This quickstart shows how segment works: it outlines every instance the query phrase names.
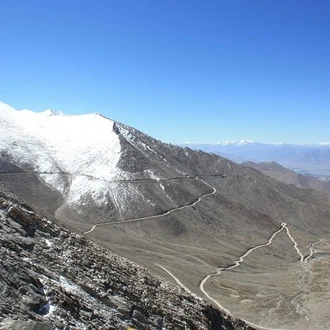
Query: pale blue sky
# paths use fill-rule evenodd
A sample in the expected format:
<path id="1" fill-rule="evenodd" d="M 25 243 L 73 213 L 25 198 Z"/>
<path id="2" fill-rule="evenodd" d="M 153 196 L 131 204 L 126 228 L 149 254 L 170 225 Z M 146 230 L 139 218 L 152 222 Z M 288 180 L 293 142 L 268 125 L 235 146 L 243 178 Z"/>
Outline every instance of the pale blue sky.
<path id="1" fill-rule="evenodd" d="M 28 0 L 2 0 L 0 4 L 1 19 L 0 24 L 0 100 L 18 109 L 26 108 L 39 111 L 51 108 L 70 114 L 98 112 L 108 117 L 125 123 L 166 142 L 177 143 L 188 141 L 213 142 L 227 140 L 248 139 L 263 142 L 330 142 L 330 0 L 219 0 L 215 1 L 161 0 Z"/>

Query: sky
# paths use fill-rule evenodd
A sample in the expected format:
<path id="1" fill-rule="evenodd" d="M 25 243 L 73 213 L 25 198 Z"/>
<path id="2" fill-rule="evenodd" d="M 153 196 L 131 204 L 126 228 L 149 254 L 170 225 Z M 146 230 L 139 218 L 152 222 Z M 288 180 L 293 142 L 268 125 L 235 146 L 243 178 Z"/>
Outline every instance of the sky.
<path id="1" fill-rule="evenodd" d="M 50 109 L 59 110 L 69 115 L 97 112 L 112 119 L 134 127 L 160 140 L 171 143 L 180 143 L 188 141 L 209 142 L 245 139 L 262 142 L 314 143 L 330 141 L 330 1 L 326 0 L 139 0 L 20 0 L 10 1 L 2 0 L 0 4 L 0 101 L 7 103 L 16 109 L 30 109 L 36 111 Z"/>

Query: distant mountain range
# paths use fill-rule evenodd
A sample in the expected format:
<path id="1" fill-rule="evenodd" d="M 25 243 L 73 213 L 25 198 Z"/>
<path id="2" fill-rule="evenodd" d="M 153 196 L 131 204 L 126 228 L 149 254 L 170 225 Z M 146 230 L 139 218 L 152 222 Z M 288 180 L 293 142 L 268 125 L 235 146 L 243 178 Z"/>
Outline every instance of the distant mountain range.
<path id="1" fill-rule="evenodd" d="M 244 166 L 252 168 L 258 171 L 263 174 L 282 182 L 304 188 L 309 188 L 325 192 L 330 195 L 330 180 L 318 180 L 314 177 L 310 175 L 304 174 L 300 174 L 292 170 L 290 170 L 275 162 L 267 162 L 255 163 L 249 161 L 241 164 Z"/>
<path id="2" fill-rule="evenodd" d="M 295 144 L 281 143 L 275 144 L 254 142 L 246 140 L 241 140 L 243 141 L 211 143 L 189 143 L 179 144 L 183 147 L 188 147 L 195 150 L 200 150 L 217 154 L 232 160 L 238 163 L 242 163 L 248 161 L 259 163 L 260 162 L 269 162 L 274 161 L 288 168 L 296 171 L 300 173 L 308 173 L 316 176 L 319 178 L 330 178 L 330 143 L 310 144 Z"/>
<path id="3" fill-rule="evenodd" d="M 17 285 L 21 285 L 20 267 L 14 266 L 4 273 L 5 279 L 13 274 L 18 279 L 12 287 L 0 277 L 0 287 L 6 294 L 6 317 L 17 318 L 17 307 L 21 301 L 31 301 L 27 294 L 38 297 L 40 304 L 22 304 L 35 308 L 24 314 L 23 319 L 41 319 L 33 311 L 47 301 L 55 308 L 50 315 L 46 313 L 42 320 L 60 319 L 64 315 L 63 324 L 82 329 L 90 322 L 97 328 L 105 314 L 94 312 L 88 302 L 97 300 L 97 305 L 119 318 L 117 323 L 139 328 L 155 329 L 298 329 L 310 330 L 330 328 L 328 313 L 330 306 L 328 271 L 330 248 L 330 196 L 312 189 L 304 189 L 278 181 L 255 170 L 214 154 L 164 143 L 126 125 L 109 119 L 97 113 L 77 116 L 68 116 L 52 111 L 37 113 L 28 110 L 18 111 L 5 104 L 0 104 L 0 180 L 2 195 L 0 246 L 3 250 L 2 261 L 8 256 L 23 267 L 27 284 L 20 291 Z M 126 276 L 113 276 L 109 282 L 103 274 L 118 274 L 119 264 L 106 257 L 103 248 L 129 259 L 180 286 L 185 295 L 165 293 L 171 288 L 127 263 L 121 270 Z M 134 286 L 134 273 L 146 289 L 151 285 L 149 293 L 139 305 L 136 299 L 139 295 Z M 211 310 L 204 302 L 199 304 L 188 295 L 187 290 L 206 299 L 216 307 Z M 64 292 L 68 287 L 75 291 L 73 309 L 65 303 L 70 297 Z M 186 317 L 191 311 L 187 305 L 198 308 L 198 318 Z M 67 229 L 54 228 L 42 218 L 58 222 Z M 174 298 L 176 313 L 170 308 L 168 315 L 161 308 L 172 303 Z M 42 282 L 51 290 L 52 295 L 35 292 L 42 289 Z M 223 322 L 215 310 L 222 309 L 221 314 L 230 324 Z M 7 192 L 19 197 L 9 199 Z M 15 308 L 11 308 L 11 300 L 15 298 Z M 59 259 L 63 259 L 64 265 L 57 265 Z M 24 225 L 31 217 L 32 225 Z M 43 247 L 51 252 L 39 252 Z M 178 319 L 168 324 L 168 318 Z M 78 268 L 67 267 L 69 262 Z M 155 282 L 162 290 L 155 290 Z M 132 294 L 132 303 L 126 302 Z M 85 256 L 92 253 L 92 260 Z M 28 265 L 34 270 L 29 274 Z M 100 283 L 100 289 L 92 283 Z M 150 297 L 154 293 L 155 304 Z M 57 328 L 64 329 L 60 322 Z"/>

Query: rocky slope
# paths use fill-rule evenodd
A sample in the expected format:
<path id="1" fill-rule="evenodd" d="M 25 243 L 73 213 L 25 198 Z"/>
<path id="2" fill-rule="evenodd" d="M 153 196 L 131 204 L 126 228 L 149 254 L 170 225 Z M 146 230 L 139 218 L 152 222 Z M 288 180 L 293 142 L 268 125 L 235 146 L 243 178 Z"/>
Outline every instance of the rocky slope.
<path id="1" fill-rule="evenodd" d="M 224 314 L 205 301 L 162 279 L 153 275 L 147 270 L 98 246 L 82 236 L 74 234 L 50 221 L 37 215 L 31 207 L 1 189 L 0 194 L 0 253 L 1 257 L 0 278 L 1 301 L 0 308 L 0 329 L 26 328 L 53 329 L 187 329 L 253 329 L 242 322 Z M 8 319 L 24 321 L 35 321 L 29 323 L 8 321 Z"/>
<path id="2" fill-rule="evenodd" d="M 0 117 L 0 152 L 0 179 L 3 185 L 34 205 L 41 215 L 54 215 L 63 223 L 112 251 L 146 267 L 154 273 L 181 284 L 193 292 L 228 310 L 234 315 L 260 326 L 277 329 L 329 329 L 330 321 L 327 317 L 319 317 L 321 310 L 326 311 L 330 306 L 328 275 L 326 266 L 329 261 L 329 243 L 330 195 L 281 183 L 254 170 L 239 165 L 219 156 L 163 143 L 133 128 L 110 120 L 96 114 L 72 118 L 49 113 L 34 114 L 30 112 L 22 112 L 36 120 L 25 122 L 17 118 L 21 113 L 7 107 L 8 117 Z M 63 127 L 71 130 L 58 137 L 63 122 Z M 90 142 L 82 133 L 94 135 Z"/>
<path id="3" fill-rule="evenodd" d="M 316 190 L 325 192 L 330 195 L 330 180 L 325 180 L 321 181 L 309 175 L 303 175 L 296 172 L 288 169 L 275 162 L 267 162 L 255 163 L 250 161 L 242 163 L 242 165 L 247 167 L 252 168 L 263 174 L 280 181 L 288 184 L 292 184 L 298 187 L 315 189 Z"/>

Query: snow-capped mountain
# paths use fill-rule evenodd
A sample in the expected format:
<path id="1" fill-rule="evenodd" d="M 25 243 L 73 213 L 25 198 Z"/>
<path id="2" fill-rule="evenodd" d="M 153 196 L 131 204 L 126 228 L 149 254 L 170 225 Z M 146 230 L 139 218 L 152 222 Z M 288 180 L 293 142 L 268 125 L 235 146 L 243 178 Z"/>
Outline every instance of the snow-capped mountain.
<path id="1" fill-rule="evenodd" d="M 320 316 L 320 311 L 327 313 L 330 307 L 329 291 L 330 285 L 327 280 L 329 241 L 329 195 L 308 189 L 301 189 L 272 179 L 250 168 L 244 167 L 217 155 L 163 143 L 133 128 L 96 114 L 68 116 L 52 111 L 36 113 L 26 110 L 18 111 L 1 103 L 0 112 L 0 185 L 32 204 L 43 216 L 49 215 L 105 247 L 142 265 L 199 295 L 208 299 L 220 308 L 254 324 L 269 328 L 313 329 L 330 327 L 328 318 Z M 302 281 L 297 272 L 319 279 L 317 288 L 312 281 Z M 119 280 L 119 284 L 125 291 L 128 284 Z M 242 143 L 238 148 L 251 145 Z M 77 258 L 79 252 L 72 251 Z"/>
<path id="2" fill-rule="evenodd" d="M 0 150 L 3 155 L 7 155 L 17 164 L 27 166 L 42 176 L 47 183 L 63 193 L 67 193 L 68 201 L 73 202 L 82 199 L 87 192 L 86 186 L 95 191 L 93 196 L 98 200 L 102 199 L 102 191 L 103 185 L 100 180 L 108 181 L 120 178 L 126 174 L 117 167 L 120 155 L 120 144 L 119 139 L 113 129 L 114 123 L 97 114 L 77 116 L 65 116 L 50 110 L 41 113 L 37 113 L 27 110 L 17 111 L 4 104 L 0 104 L 1 117 L 0 122 Z M 66 181 L 62 174 L 69 174 L 71 180 L 69 188 Z"/>
<path id="3" fill-rule="evenodd" d="M 142 204 L 146 215 L 156 213 L 163 209 L 172 208 L 177 202 L 176 198 L 166 191 L 160 179 L 187 176 L 186 168 L 176 161 L 175 165 L 170 166 L 166 157 L 170 159 L 168 150 L 174 150 L 176 147 L 162 143 L 132 128 L 111 120 L 97 113 L 74 116 L 67 116 L 58 111 L 48 110 L 38 113 L 28 110 L 18 111 L 6 104 L 0 102 L 0 151 L 2 158 L 20 167 L 24 170 L 38 175 L 51 187 L 62 194 L 65 201 L 57 211 L 64 215 L 69 210 L 78 214 L 76 218 L 87 210 L 92 208 L 96 214 L 99 209 L 102 215 L 96 216 L 104 219 L 111 214 L 119 219 L 125 219 L 131 217 Z M 134 184 L 130 184 L 129 180 L 152 180 L 159 183 L 152 188 L 156 192 L 157 198 L 149 198 L 150 194 Z"/>
<path id="4" fill-rule="evenodd" d="M 188 141 L 181 144 L 179 145 L 186 146 L 240 146 L 250 144 L 255 142 L 251 140 L 236 140 L 232 141 L 228 140 L 227 141 L 211 142 L 207 143 L 203 142 L 190 142 Z"/>
<path id="5" fill-rule="evenodd" d="M 159 179 L 154 172 L 147 167 L 133 172 L 126 166 L 120 163 L 124 156 L 122 145 L 124 139 L 135 149 L 139 149 L 143 153 L 157 155 L 157 153 L 131 133 L 122 125 L 104 117 L 96 113 L 77 116 L 67 116 L 59 112 L 50 110 L 38 113 L 27 110 L 18 111 L 1 102 L 0 107 L 0 151 L 2 156 L 22 167 L 36 173 L 43 178 L 45 182 L 63 194 L 71 207 L 77 204 L 83 205 L 93 200 L 97 205 L 114 204 L 120 217 L 125 211 L 125 206 L 129 199 L 126 195 L 134 196 L 135 200 L 145 198 L 138 190 L 131 186 L 118 186 L 117 180 L 140 179 Z"/>

